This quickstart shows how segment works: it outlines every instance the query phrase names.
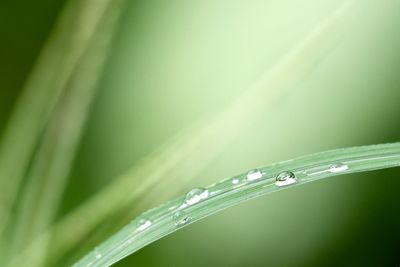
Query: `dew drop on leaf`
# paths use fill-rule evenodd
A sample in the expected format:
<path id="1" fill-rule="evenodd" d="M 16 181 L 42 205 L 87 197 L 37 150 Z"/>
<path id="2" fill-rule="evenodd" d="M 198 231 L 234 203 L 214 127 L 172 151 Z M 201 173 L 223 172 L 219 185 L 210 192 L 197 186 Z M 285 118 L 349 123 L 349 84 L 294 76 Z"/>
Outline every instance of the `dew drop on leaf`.
<path id="1" fill-rule="evenodd" d="M 187 205 L 192 205 L 197 203 L 205 199 L 209 196 L 209 191 L 203 188 L 194 188 L 186 194 L 185 201 Z"/>
<path id="2" fill-rule="evenodd" d="M 238 178 L 234 178 L 231 180 L 232 184 L 236 185 L 237 184 L 240 182 Z"/>
<path id="3" fill-rule="evenodd" d="M 150 220 L 146 219 L 141 219 L 138 223 L 137 228 L 135 228 L 139 231 L 142 231 L 146 229 L 152 225 L 152 222 Z"/>
<path id="4" fill-rule="evenodd" d="M 336 173 L 346 171 L 348 169 L 348 165 L 341 163 L 335 163 L 337 164 L 333 164 L 330 166 L 328 171 L 332 173 Z"/>
<path id="5" fill-rule="evenodd" d="M 289 171 L 284 171 L 277 175 L 275 184 L 280 187 L 283 186 L 285 186 L 293 184 L 297 182 L 296 177 L 294 173 Z"/>
<path id="6" fill-rule="evenodd" d="M 172 218 L 176 226 L 181 226 L 185 224 L 189 221 L 189 217 L 187 215 L 184 211 L 176 211 L 172 217 Z"/>
<path id="7" fill-rule="evenodd" d="M 94 251 L 95 257 L 96 259 L 100 259 L 102 256 L 102 255 L 99 251 L 97 247 L 96 247 Z"/>
<path id="8" fill-rule="evenodd" d="M 258 169 L 254 169 L 249 171 L 248 172 L 246 176 L 248 181 L 252 181 L 257 180 L 263 177 L 264 173 L 263 173 Z"/>

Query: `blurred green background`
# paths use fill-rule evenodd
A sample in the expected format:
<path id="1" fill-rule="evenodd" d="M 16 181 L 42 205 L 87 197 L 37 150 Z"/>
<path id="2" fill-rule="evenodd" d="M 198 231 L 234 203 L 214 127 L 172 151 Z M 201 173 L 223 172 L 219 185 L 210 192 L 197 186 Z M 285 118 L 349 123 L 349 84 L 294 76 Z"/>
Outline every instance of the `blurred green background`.
<path id="1" fill-rule="evenodd" d="M 64 216 L 141 159 L 199 121 L 205 121 L 219 114 L 245 91 L 264 71 L 272 66 L 321 20 L 339 6 L 339 1 L 294 0 L 215 0 L 169 0 L 165 1 L 128 1 L 109 56 L 71 174 L 58 217 Z M 398 266 L 400 235 L 400 169 L 396 169 L 335 177 L 259 198 L 221 212 L 183 229 L 148 246 L 115 266 Z M 190 181 L 174 189 L 183 194 L 194 186 L 203 186 L 252 168 L 318 151 L 342 147 L 399 141 L 400 131 L 400 0 L 367 1 L 357 1 L 346 16 L 344 33 L 334 46 L 303 79 L 258 116 L 256 123 L 245 129 Z M 16 0 L 0 2 L 0 130 L 4 128 L 13 105 L 65 1 L 31 1 Z M 170 199 L 161 194 L 145 207 L 149 208 Z M 217 138 L 209 141 L 216 144 L 222 141 Z"/>

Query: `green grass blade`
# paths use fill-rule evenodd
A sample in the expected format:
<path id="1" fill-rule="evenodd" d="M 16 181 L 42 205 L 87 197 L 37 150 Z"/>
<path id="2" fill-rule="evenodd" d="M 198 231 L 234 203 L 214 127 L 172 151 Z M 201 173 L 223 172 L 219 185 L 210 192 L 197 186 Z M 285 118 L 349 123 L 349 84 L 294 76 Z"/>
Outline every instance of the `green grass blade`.
<path id="1" fill-rule="evenodd" d="M 34 149 L 53 109 L 80 57 L 85 49 L 102 14 L 109 0 L 88 0 L 82 1 L 74 0 L 69 2 L 57 23 L 53 32 L 46 44 L 31 75 L 27 82 L 23 91 L 17 102 L 12 115 L 6 127 L 0 148 L 0 238 L 5 238 L 3 232 L 10 218 L 10 213 L 15 201 L 21 181 L 26 171 Z"/>
<path id="2" fill-rule="evenodd" d="M 146 212 L 137 218 L 86 256 L 73 266 L 77 267 L 90 266 L 109 266 L 145 246 L 192 223 L 219 211 L 256 197 L 333 176 L 400 166 L 400 143 L 387 144 L 357 147 L 334 150 L 314 154 L 264 167 L 256 170 L 253 174 L 245 173 L 225 180 L 200 190 L 195 195 L 193 190 L 186 195 Z M 276 180 L 279 175 L 290 171 L 295 178 L 288 178 L 288 175 L 284 175 L 287 179 L 278 183 Z"/>
<path id="3" fill-rule="evenodd" d="M 107 8 L 107 11 L 96 28 L 96 32 L 92 38 L 89 45 L 74 71 L 66 87 L 65 92 L 55 110 L 44 135 L 43 140 L 34 159 L 28 178 L 28 182 L 25 186 L 19 208 L 19 213 L 12 229 L 14 234 L 11 244 L 10 257 L 17 255 L 19 250 L 23 249 L 26 245 L 26 239 L 32 240 L 45 230 L 52 221 L 63 193 L 67 178 L 88 113 L 89 106 L 95 94 L 96 84 L 101 74 L 101 69 L 104 64 L 111 39 L 121 9 L 122 1 L 113 1 Z M 39 252 L 34 256 L 38 259 L 44 254 Z M 30 265 L 34 267 L 33 260 Z M 43 246 L 43 252 L 47 249 Z"/>

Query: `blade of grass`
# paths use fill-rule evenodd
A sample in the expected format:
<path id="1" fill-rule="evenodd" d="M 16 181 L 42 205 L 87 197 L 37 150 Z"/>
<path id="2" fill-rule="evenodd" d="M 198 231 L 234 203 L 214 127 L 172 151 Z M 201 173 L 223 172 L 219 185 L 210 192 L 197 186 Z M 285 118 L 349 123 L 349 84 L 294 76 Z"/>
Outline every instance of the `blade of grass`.
<path id="1" fill-rule="evenodd" d="M 17 255 L 19 250 L 23 249 L 26 244 L 26 238 L 33 239 L 47 228 L 52 221 L 59 204 L 67 178 L 88 113 L 89 106 L 95 94 L 96 84 L 100 76 L 117 19 L 121 10 L 122 0 L 111 2 L 97 27 L 96 31 L 66 86 L 65 92 L 56 108 L 44 135 L 42 143 L 34 160 L 28 178 L 28 182 L 24 189 L 18 216 L 13 228 L 14 237 L 11 244 L 10 257 Z M 43 247 L 42 252 L 35 255 L 37 260 L 31 260 L 30 266 L 36 266 L 45 253 L 47 247 Z"/>
<path id="2" fill-rule="evenodd" d="M 205 189 L 207 193 L 206 197 L 191 204 L 186 195 L 144 213 L 103 243 L 73 266 L 78 267 L 88 266 L 93 267 L 99 266 L 103 267 L 109 266 L 143 247 L 192 223 L 227 208 L 260 196 L 325 178 L 340 175 L 394 167 L 400 166 L 400 143 L 385 144 L 348 148 L 328 151 L 310 155 L 295 159 L 271 165 L 258 170 L 262 176 L 255 180 L 249 179 L 249 174 L 245 173 L 222 181 Z M 279 185 L 276 181 L 278 175 L 290 171 L 298 181 L 290 185 Z"/>
<path id="3" fill-rule="evenodd" d="M 163 189 L 166 183 L 172 183 L 193 178 L 196 174 L 234 139 L 242 131 L 249 128 L 266 109 L 271 107 L 291 88 L 301 80 L 312 68 L 337 42 L 343 31 L 339 20 L 350 5 L 351 1 L 346 1 L 332 15 L 322 21 L 282 59 L 271 69 L 265 72 L 261 78 L 248 88 L 240 98 L 221 114 L 207 123 L 200 124 L 175 139 L 136 165 L 132 170 L 118 178 L 115 182 L 94 196 L 61 221 L 50 231 L 35 241 L 23 254 L 35 254 L 35 244 L 38 244 L 49 235 L 56 236 L 52 242 L 52 255 L 59 255 L 80 243 L 100 222 L 104 222 L 110 214 L 114 214 L 118 210 L 130 207 L 142 197 L 141 203 L 145 203 L 150 200 L 143 195 L 151 188 L 153 193 Z M 131 182 L 137 177 L 147 177 L 139 184 Z M 175 180 L 168 179 L 168 176 L 173 176 Z M 136 215 L 139 210 L 135 209 Z"/>
<path id="4" fill-rule="evenodd" d="M 0 249 L 4 242 L 4 230 L 10 218 L 11 210 L 14 205 L 21 181 L 26 171 L 34 149 L 41 133 L 62 91 L 91 37 L 99 19 L 103 13 L 107 3 L 111 0 L 88 0 L 82 1 L 75 0 L 69 1 L 55 27 L 42 52 L 34 69 L 29 78 L 21 95 L 18 100 L 5 130 L 0 149 L 0 212 Z"/>

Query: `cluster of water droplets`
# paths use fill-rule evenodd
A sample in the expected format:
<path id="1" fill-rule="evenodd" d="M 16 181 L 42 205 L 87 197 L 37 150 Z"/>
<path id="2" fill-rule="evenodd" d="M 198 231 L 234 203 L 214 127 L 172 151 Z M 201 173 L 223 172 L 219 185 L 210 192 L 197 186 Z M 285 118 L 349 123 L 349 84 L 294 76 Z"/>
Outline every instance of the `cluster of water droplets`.
<path id="1" fill-rule="evenodd" d="M 186 194 L 186 195 L 183 202 L 177 211 L 172 215 L 172 219 L 175 225 L 178 226 L 182 226 L 186 224 L 190 219 L 189 217 L 183 209 L 196 204 L 210 197 L 209 190 L 208 190 L 204 188 L 195 188 L 191 190 Z"/>
<path id="2" fill-rule="evenodd" d="M 176 227 L 180 227 L 188 223 L 191 219 L 186 210 L 188 208 L 217 195 L 232 191 L 242 186 L 260 181 L 266 178 L 272 178 L 271 183 L 278 187 L 284 187 L 298 183 L 299 180 L 294 171 L 283 171 L 277 174 L 273 180 L 274 175 L 268 176 L 266 172 L 259 169 L 252 169 L 245 174 L 240 176 L 237 176 L 212 186 L 207 189 L 203 188 L 195 188 L 189 191 L 180 202 L 171 204 L 166 210 L 167 210 L 166 216 L 171 216 L 167 214 L 172 213 L 172 217 L 171 218 Z M 348 165 L 341 163 L 335 163 L 326 167 L 309 173 L 305 170 L 298 172 L 304 175 L 309 176 L 323 172 L 336 173 L 342 172 L 348 170 Z M 153 226 L 153 221 L 148 217 L 142 217 L 141 219 L 131 222 L 136 224 L 135 228 L 137 232 L 141 232 Z M 94 252 L 95 262 L 101 259 L 102 255 L 96 247 Z M 129 239 L 129 245 L 133 239 Z"/>
<path id="3" fill-rule="evenodd" d="M 285 171 L 278 174 L 275 179 L 275 185 L 279 187 L 295 184 L 297 182 L 297 178 L 293 172 L 289 171 Z M 262 178 L 266 175 L 266 173 L 258 169 L 254 169 L 249 171 L 246 175 L 246 180 L 250 182 L 258 180 Z M 236 179 L 232 179 L 232 184 L 236 184 L 239 183 L 239 180 L 235 178 Z"/>

